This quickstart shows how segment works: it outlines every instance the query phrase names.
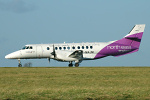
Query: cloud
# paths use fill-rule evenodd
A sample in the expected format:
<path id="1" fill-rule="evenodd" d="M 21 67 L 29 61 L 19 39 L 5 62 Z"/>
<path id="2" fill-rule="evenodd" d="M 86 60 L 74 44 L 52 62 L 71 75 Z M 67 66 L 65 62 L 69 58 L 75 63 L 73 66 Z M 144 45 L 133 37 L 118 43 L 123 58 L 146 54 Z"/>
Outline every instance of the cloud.
<path id="1" fill-rule="evenodd" d="M 29 12 L 35 10 L 35 5 L 31 4 L 28 4 L 22 0 L 7 0 L 9 1 L 6 0 L 5 1 L 1 2 L 3 1 L 0 1 L 0 10 L 5 11 L 9 11 L 17 13 L 24 13 Z"/>

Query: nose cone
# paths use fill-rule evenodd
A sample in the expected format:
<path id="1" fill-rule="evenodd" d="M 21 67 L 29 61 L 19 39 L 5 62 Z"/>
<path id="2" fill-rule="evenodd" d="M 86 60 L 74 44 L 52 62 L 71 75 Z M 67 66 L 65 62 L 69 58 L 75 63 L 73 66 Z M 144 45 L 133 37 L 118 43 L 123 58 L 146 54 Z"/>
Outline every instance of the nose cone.
<path id="1" fill-rule="evenodd" d="M 6 59 L 18 59 L 22 56 L 21 55 L 20 51 L 16 51 L 16 52 L 11 53 L 5 56 Z"/>
<path id="2" fill-rule="evenodd" d="M 5 59 L 11 59 L 11 55 L 9 54 L 5 56 Z"/>

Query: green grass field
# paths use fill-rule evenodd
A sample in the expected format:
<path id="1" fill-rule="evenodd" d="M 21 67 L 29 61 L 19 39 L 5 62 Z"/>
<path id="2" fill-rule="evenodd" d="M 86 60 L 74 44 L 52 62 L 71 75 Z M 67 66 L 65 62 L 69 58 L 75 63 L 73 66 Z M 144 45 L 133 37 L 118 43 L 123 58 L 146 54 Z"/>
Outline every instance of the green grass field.
<path id="1" fill-rule="evenodd" d="M 150 100 L 150 67 L 93 67 L 66 68 L 44 68 L 40 67 L 42 68 L 0 68 L 0 100 L 54 100 L 62 99 L 65 100 L 71 99 L 69 100 L 125 100 L 131 100 L 129 99 L 136 100 Z"/>

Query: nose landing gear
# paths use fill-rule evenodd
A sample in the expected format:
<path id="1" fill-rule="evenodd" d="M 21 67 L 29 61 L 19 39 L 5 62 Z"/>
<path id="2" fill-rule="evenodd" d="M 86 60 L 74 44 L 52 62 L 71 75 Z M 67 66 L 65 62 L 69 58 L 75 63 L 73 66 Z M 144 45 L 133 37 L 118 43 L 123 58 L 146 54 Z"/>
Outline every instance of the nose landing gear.
<path id="1" fill-rule="evenodd" d="M 22 67 L 22 65 L 20 59 L 18 59 L 18 67 Z"/>

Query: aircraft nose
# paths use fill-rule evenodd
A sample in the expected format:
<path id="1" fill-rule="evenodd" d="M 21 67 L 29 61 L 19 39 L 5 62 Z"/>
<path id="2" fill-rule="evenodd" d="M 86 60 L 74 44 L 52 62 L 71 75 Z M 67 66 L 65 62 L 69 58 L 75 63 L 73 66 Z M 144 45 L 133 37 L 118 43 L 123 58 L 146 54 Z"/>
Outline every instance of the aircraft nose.
<path id="1" fill-rule="evenodd" d="M 20 58 L 21 55 L 19 51 L 15 51 L 17 52 L 14 52 L 5 56 L 6 59 L 16 59 Z"/>
<path id="2" fill-rule="evenodd" d="M 15 59 L 15 54 L 13 53 L 9 54 L 4 57 L 7 59 Z"/>
<path id="3" fill-rule="evenodd" d="M 10 59 L 11 58 L 10 54 L 9 54 L 5 56 L 5 59 Z"/>

